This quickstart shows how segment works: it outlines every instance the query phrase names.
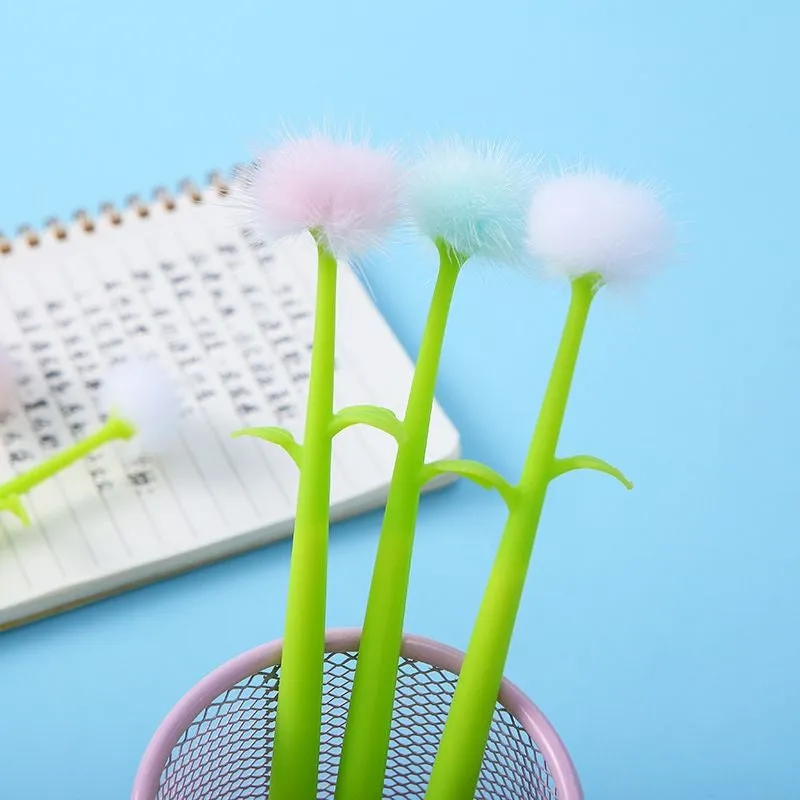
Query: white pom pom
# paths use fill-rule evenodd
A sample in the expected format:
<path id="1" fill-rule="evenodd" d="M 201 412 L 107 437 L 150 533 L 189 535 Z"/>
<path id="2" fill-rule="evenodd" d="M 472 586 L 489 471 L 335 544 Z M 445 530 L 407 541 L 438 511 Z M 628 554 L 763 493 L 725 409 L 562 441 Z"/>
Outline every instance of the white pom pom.
<path id="1" fill-rule="evenodd" d="M 129 362 L 114 367 L 107 376 L 103 389 L 103 408 L 108 413 L 113 413 L 131 423 L 138 430 L 135 440 L 138 450 L 143 454 L 153 455 L 166 451 L 178 437 L 181 418 L 181 400 L 176 386 L 163 369 L 153 362 Z"/>
<path id="2" fill-rule="evenodd" d="M 529 215 L 529 246 L 533 254 L 545 263 L 549 271 L 572 278 L 591 272 L 599 273 L 606 282 L 633 279 L 656 265 L 666 257 L 672 245 L 671 229 L 665 214 L 654 194 L 645 187 L 621 181 L 600 173 L 585 172 L 565 175 L 545 182 L 534 192 Z"/>

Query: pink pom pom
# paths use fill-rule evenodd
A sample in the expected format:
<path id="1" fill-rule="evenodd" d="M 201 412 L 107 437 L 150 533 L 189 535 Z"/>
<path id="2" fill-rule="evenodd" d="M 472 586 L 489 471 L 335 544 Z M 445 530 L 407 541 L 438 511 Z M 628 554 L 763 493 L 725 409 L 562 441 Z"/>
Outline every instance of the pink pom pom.
<path id="1" fill-rule="evenodd" d="M 401 178 L 392 153 L 379 151 L 363 145 L 337 142 L 322 135 L 290 140 L 264 154 L 244 177 L 251 203 L 259 226 L 268 239 L 275 240 L 312 230 L 323 245 L 337 256 L 357 255 L 378 245 L 397 219 L 400 211 Z"/>

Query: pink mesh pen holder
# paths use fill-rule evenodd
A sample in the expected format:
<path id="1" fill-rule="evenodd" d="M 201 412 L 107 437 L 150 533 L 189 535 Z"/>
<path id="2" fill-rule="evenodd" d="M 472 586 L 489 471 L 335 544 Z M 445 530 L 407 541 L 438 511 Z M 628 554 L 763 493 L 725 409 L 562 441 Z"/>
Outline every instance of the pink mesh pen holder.
<path id="1" fill-rule="evenodd" d="M 267 800 L 282 643 L 280 639 L 248 651 L 226 663 L 195 685 L 164 719 L 147 748 L 135 779 L 132 800 Z M 404 638 L 399 669 L 391 741 L 384 791 L 386 800 L 423 800 L 464 653 L 431 640 L 409 635 Z M 560 738 L 539 709 L 516 687 L 505 680 L 501 688 L 475 800 L 582 800 L 583 796 L 574 766 Z M 320 800 L 332 800 L 359 643 L 360 629 L 335 629 L 328 631 L 325 664 L 323 724 L 318 791 Z"/>

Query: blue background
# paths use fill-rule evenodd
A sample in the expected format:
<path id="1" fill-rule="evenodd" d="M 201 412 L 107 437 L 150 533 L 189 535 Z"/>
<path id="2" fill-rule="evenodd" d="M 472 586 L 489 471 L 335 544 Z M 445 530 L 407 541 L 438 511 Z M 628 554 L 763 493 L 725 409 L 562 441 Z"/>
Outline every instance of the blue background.
<path id="1" fill-rule="evenodd" d="M 414 144 L 431 133 L 510 139 L 554 164 L 582 159 L 662 186 L 682 243 L 674 264 L 633 298 L 604 294 L 593 311 L 566 421 L 561 451 L 594 453 L 620 466 L 637 484 L 632 493 L 597 473 L 573 474 L 552 486 L 507 672 L 548 713 L 576 760 L 589 800 L 800 798 L 799 567 L 798 258 L 797 10 L 787 2 L 610 0 L 447 2 L 443 0 L 181 3 L 3 2 L 0 9 L 0 229 L 112 200 L 247 159 L 284 122 L 300 131 L 324 118 L 371 129 L 375 141 Z M 280 634 L 289 549 L 286 543 L 0 637 L 0 798 L 103 800 L 127 797 L 140 755 L 162 716 L 193 682 L 234 654 Z M 541 286 L 519 275 L 476 271 L 465 274 L 454 308 L 441 374 L 439 398 L 463 432 L 465 453 L 514 476 L 521 464 L 568 299 L 563 287 Z M 496 498 L 466 483 L 423 503 L 406 628 L 464 648 L 501 526 L 504 512 Z M 416 352 L 434 270 L 411 246 L 368 265 L 368 276 L 380 306 L 410 352 Z M 336 527 L 331 554 L 330 625 L 360 624 L 379 520 L 376 514 Z"/>

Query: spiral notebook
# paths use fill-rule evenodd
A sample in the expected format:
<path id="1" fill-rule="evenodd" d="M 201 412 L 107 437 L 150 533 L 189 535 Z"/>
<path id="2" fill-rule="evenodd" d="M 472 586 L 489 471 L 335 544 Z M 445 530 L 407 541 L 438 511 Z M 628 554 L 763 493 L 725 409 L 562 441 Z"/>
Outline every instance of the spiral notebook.
<path id="1" fill-rule="evenodd" d="M 179 447 L 157 460 L 138 457 L 127 442 L 108 446 L 22 497 L 33 524 L 26 528 L 5 512 L 0 519 L 0 631 L 291 536 L 297 488 L 297 469 L 282 450 L 260 440 L 230 437 L 232 432 L 246 426 L 283 425 L 301 439 L 310 360 L 317 251 L 309 236 L 264 248 L 240 212 L 234 184 L 214 175 L 205 188 L 184 185 L 175 195 L 159 191 L 151 204 L 133 200 L 122 210 L 105 206 L 96 218 L 79 212 L 69 224 L 50 222 L 42 232 L 23 228 L 14 240 L 0 239 L 0 341 L 12 356 L 18 388 L 16 405 L 0 419 L 0 480 L 5 481 L 102 424 L 99 394 L 108 367 L 132 358 L 155 358 L 178 380 L 183 391 L 184 411 Z M 414 367 L 350 265 L 342 264 L 339 285 L 336 354 L 336 406 L 371 403 L 403 413 Z M 383 433 L 357 425 L 335 437 L 330 512 L 334 521 L 383 506 L 395 457 L 395 443 Z M 460 449 L 458 431 L 436 403 L 427 451 L 430 459 L 456 457 Z M 427 489 L 449 482 L 440 478 Z"/>

